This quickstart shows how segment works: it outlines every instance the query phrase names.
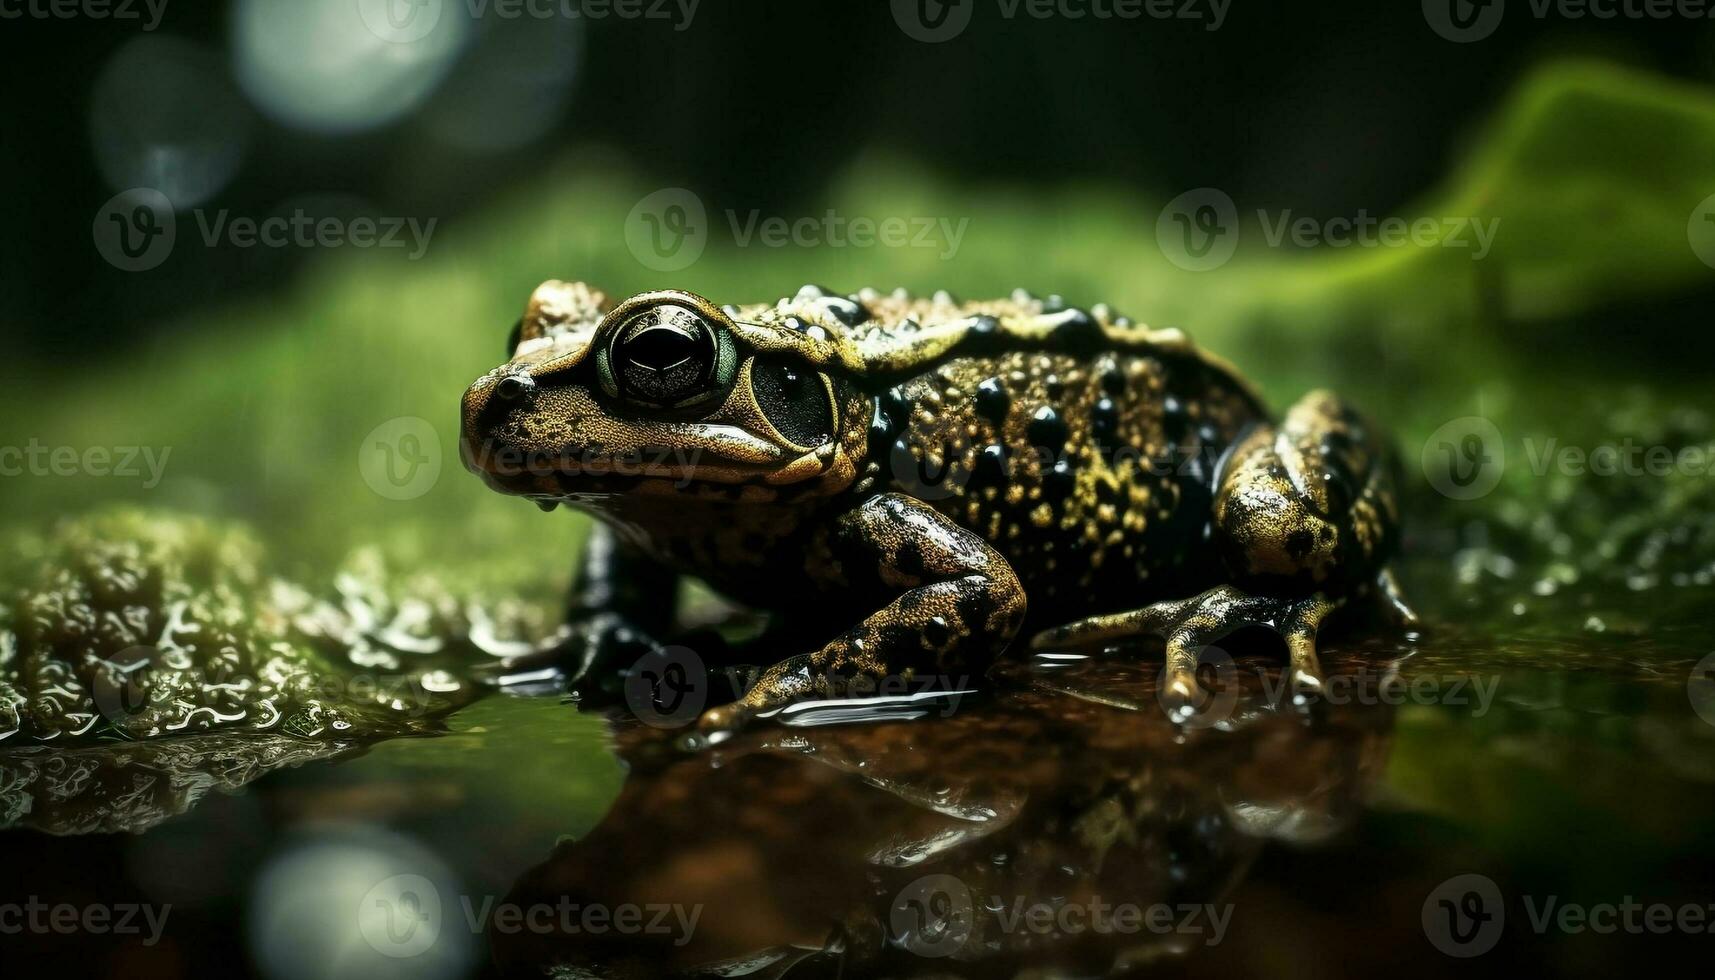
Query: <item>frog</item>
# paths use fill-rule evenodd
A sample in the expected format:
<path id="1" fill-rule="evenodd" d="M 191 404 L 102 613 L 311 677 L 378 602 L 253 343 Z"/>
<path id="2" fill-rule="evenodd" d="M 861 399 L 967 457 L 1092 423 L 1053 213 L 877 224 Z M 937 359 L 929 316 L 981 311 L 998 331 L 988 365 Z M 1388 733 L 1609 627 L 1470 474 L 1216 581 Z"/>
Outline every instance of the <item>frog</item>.
<path id="1" fill-rule="evenodd" d="M 616 302 L 586 282 L 550 280 L 535 288 L 507 342 L 507 360 L 469 385 L 461 402 L 460 459 L 493 490 L 554 510 L 562 504 L 596 518 L 576 566 L 564 639 L 549 653 L 575 681 L 613 673 L 673 627 L 681 579 L 689 575 L 742 606 L 769 612 L 779 628 L 770 646 L 797 650 L 768 665 L 733 700 L 701 711 L 699 730 L 727 734 L 800 703 L 882 690 L 887 682 L 980 678 L 1010 649 L 1094 655 L 1151 635 L 1164 639 L 1160 702 L 1183 721 L 1206 696 L 1196 676 L 1209 651 L 1240 629 L 1273 631 L 1283 642 L 1293 701 L 1308 704 L 1324 684 L 1315 644 L 1324 622 L 1339 609 L 1362 605 L 1404 623 L 1415 621 L 1392 570 L 1400 538 L 1398 461 L 1381 429 L 1344 399 L 1316 389 L 1276 416 L 1239 370 L 1172 327 L 1151 328 L 1098 303 L 1084 307 L 1017 288 L 1004 298 L 962 301 L 948 292 L 833 291 L 812 283 L 774 301 L 724 305 L 682 288 L 651 289 Z"/>

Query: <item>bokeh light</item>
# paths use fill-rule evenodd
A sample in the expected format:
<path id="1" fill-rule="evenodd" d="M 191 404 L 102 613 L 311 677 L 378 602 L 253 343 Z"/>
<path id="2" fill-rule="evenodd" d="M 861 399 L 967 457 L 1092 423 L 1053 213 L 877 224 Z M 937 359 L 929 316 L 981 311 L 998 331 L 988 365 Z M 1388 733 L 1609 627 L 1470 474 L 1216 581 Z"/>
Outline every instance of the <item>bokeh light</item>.
<path id="1" fill-rule="evenodd" d="M 239 81 L 250 98 L 272 118 L 296 128 L 330 134 L 358 132 L 389 123 L 419 106 L 445 78 L 468 40 L 471 22 L 463 3 L 395 4 L 390 0 L 239 0 L 232 29 L 233 60 Z M 403 19 L 388 19 L 403 10 Z"/>
<path id="2" fill-rule="evenodd" d="M 183 39 L 145 34 L 125 44 L 105 66 L 94 83 L 89 120 L 92 146 L 104 181 L 115 190 L 144 186 L 160 191 L 179 208 L 200 204 L 221 191 L 240 169 L 249 141 L 252 117 L 216 54 Z"/>
<path id="3" fill-rule="evenodd" d="M 261 972 L 279 980 L 439 980 L 464 975 L 474 962 L 477 937 L 469 927 L 454 875 L 437 856 L 400 834 L 358 826 L 330 826 L 284 850 L 267 864 L 255 883 L 250 911 L 250 946 Z"/>

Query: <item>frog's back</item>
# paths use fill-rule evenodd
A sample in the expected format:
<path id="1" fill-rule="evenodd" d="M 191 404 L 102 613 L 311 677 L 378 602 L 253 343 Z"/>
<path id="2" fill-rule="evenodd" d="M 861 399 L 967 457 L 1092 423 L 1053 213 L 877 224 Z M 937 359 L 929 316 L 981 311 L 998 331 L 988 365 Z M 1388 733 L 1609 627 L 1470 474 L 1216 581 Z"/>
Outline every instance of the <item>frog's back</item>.
<path id="1" fill-rule="evenodd" d="M 1135 605 L 1148 597 L 1186 594 L 1214 573 L 1207 542 L 1216 465 L 1229 445 L 1264 414 L 1258 398 L 1229 368 L 1192 347 L 1177 331 L 1149 331 L 1098 307 L 1086 312 L 1016 294 L 1011 300 L 969 304 L 960 311 L 1009 323 L 1059 320 L 1047 332 L 996 331 L 989 337 L 969 337 L 914 364 L 903 359 L 874 386 L 875 412 L 863 490 L 910 493 L 984 538 L 1005 555 L 1027 589 L 1033 616 L 1056 618 L 1091 610 Z M 879 330 L 917 317 L 883 310 Z"/>

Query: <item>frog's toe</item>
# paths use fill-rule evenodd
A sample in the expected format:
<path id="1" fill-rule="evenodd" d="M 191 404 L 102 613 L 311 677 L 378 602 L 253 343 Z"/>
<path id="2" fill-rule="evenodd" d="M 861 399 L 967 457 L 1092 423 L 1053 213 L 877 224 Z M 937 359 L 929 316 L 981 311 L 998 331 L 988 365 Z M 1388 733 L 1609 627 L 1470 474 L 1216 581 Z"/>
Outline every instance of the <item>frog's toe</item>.
<path id="1" fill-rule="evenodd" d="M 1288 671 L 1294 703 L 1303 704 L 1322 690 L 1323 677 L 1315 647 L 1316 635 L 1325 617 L 1339 606 L 1319 593 L 1297 599 L 1250 595 L 1232 586 L 1222 586 L 1187 599 L 1155 603 L 1142 609 L 1093 617 L 1039 633 L 1031 642 L 1035 649 L 1074 649 L 1109 644 L 1144 634 L 1158 634 L 1166 638 L 1161 700 L 1171 719 L 1182 722 L 1193 715 L 1204 695 L 1196 678 L 1197 670 L 1212 645 L 1240 628 L 1259 627 L 1273 631 L 1285 640 L 1289 657 Z"/>
<path id="2" fill-rule="evenodd" d="M 1031 639 L 1031 647 L 1036 650 L 1085 648 L 1109 645 L 1140 636 L 1155 634 L 1164 635 L 1176 625 L 1185 608 L 1192 600 L 1156 603 L 1140 609 L 1094 616 L 1039 632 Z"/>
<path id="3" fill-rule="evenodd" d="M 553 639 L 523 654 L 499 658 L 477 669 L 482 679 L 506 692 L 535 693 L 545 686 L 561 688 L 572 694 L 582 705 L 593 706 L 616 702 L 623 694 L 624 670 L 646 654 L 662 649 L 654 638 L 617 614 L 603 612 L 567 624 Z"/>
<path id="4" fill-rule="evenodd" d="M 706 744 L 714 744 L 731 737 L 746 727 L 754 719 L 754 712 L 737 703 L 708 708 L 699 717 L 697 724 L 698 733 Z"/>
<path id="5" fill-rule="evenodd" d="M 1416 626 L 1420 621 L 1418 616 L 1404 597 L 1403 591 L 1392 569 L 1384 567 L 1377 575 L 1374 585 L 1374 594 L 1383 616 L 1396 627 L 1405 628 Z"/>
<path id="6" fill-rule="evenodd" d="M 1320 695 L 1324 686 L 1323 675 L 1315 647 L 1316 633 L 1322 619 L 1334 606 L 1318 596 L 1305 602 L 1316 602 L 1325 608 L 1312 607 L 1292 614 L 1282 633 L 1287 644 L 1289 656 L 1289 670 L 1294 702 L 1302 705 L 1312 697 Z"/>

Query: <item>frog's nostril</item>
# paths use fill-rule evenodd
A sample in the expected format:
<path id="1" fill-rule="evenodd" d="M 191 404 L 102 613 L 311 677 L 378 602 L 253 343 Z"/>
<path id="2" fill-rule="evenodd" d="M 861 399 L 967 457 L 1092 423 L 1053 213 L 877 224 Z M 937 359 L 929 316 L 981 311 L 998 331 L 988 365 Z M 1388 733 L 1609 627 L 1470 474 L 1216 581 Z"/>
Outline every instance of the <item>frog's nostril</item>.
<path id="1" fill-rule="evenodd" d="M 517 401 L 527 396 L 535 387 L 534 381 L 529 376 L 513 374 L 503 378 L 495 385 L 495 398 L 504 401 Z"/>

